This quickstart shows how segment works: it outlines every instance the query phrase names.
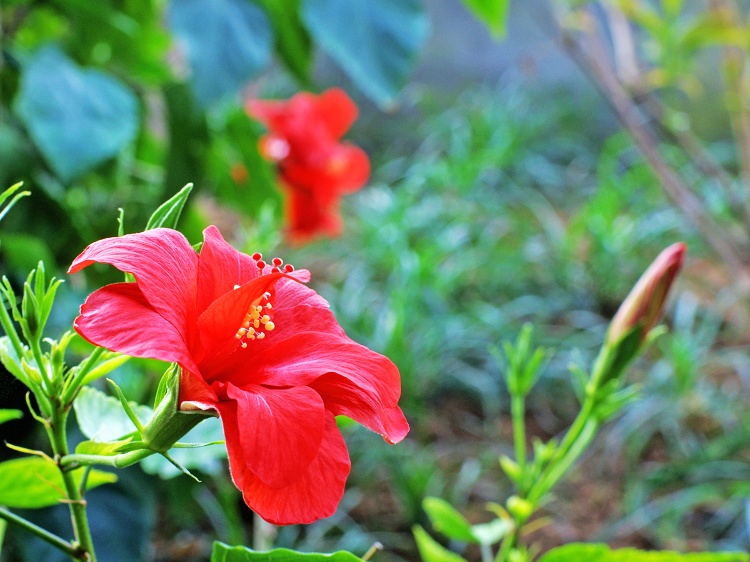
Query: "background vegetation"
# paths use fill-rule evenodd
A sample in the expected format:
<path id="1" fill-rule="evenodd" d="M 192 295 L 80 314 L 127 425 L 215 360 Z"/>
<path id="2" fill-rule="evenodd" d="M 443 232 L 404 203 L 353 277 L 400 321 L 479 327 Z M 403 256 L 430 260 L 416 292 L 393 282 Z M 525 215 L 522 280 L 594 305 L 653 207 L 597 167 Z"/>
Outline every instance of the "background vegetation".
<path id="1" fill-rule="evenodd" d="M 574 540 L 599 540 L 618 546 L 691 550 L 747 549 L 750 484 L 748 399 L 750 376 L 747 311 L 748 104 L 748 13 L 729 2 L 620 0 L 591 3 L 539 2 L 528 12 L 514 6 L 500 49 L 521 49 L 529 18 L 545 31 L 546 45 L 565 45 L 584 73 L 569 69 L 561 81 L 552 78 L 562 46 L 546 53 L 538 42 L 511 66 L 500 55 L 491 80 L 480 81 L 441 60 L 440 33 L 456 33 L 467 41 L 502 33 L 506 4 L 487 2 L 501 12 L 483 11 L 482 2 L 314 0 L 12 1 L 0 5 L 0 187 L 22 180 L 32 193 L 3 220 L 0 241 L 3 273 L 19 284 L 39 259 L 65 279 L 50 323 L 61 331 L 69 326 L 86 294 L 115 275 L 104 267 L 82 279 L 63 275 L 70 261 L 92 240 L 118 234 L 118 207 L 126 232 L 142 230 L 153 208 L 191 181 L 196 185 L 179 228 L 195 243 L 206 224 L 216 224 L 245 252 L 263 251 L 312 270 L 312 286 L 327 299 L 350 337 L 390 357 L 402 371 L 403 407 L 413 428 L 406 442 L 392 448 L 358 426 L 344 428 L 354 467 L 338 514 L 307 527 L 268 528 L 244 508 L 219 451 L 182 459 L 205 480 L 199 485 L 154 462 L 126 470 L 118 482 L 89 494 L 94 530 L 110 560 L 206 560 L 212 541 L 364 553 L 376 539 L 386 546 L 385 560 L 418 560 L 411 526 L 430 525 L 421 503 L 426 496 L 442 496 L 475 523 L 489 520 L 485 503 L 504 501 L 512 491 L 496 460 L 512 451 L 508 396 L 501 374 L 507 367 L 495 349 L 531 321 L 537 342 L 553 350 L 528 401 L 527 423 L 532 437 L 551 438 L 568 426 L 577 408 L 568 366 L 590 362 L 618 305 L 658 251 L 675 240 L 687 240 L 690 258 L 665 320 L 670 329 L 630 373 L 642 393 L 599 437 L 570 480 L 561 485 L 529 540 L 545 549 Z M 257 151 L 263 128 L 242 109 L 248 98 L 287 97 L 300 89 L 320 89 L 341 85 L 359 102 L 363 114 L 348 138 L 368 151 L 374 168 L 368 187 L 343 200 L 343 236 L 294 247 L 283 239 L 282 204 L 274 169 Z M 150 402 L 163 365 L 132 360 L 113 375 L 130 399 Z M 20 533 L 6 537 L 3 560 L 57 560 L 48 547 Z M 28 416 L 0 426 L 1 440 L 31 447 L 40 439 Z M 25 408 L 22 386 L 6 373 L 0 375 L 0 408 Z M 618 42 L 595 43 L 623 26 L 630 31 L 636 72 L 627 75 Z M 65 510 L 49 509 L 26 514 L 50 527 L 67 525 Z M 445 29 L 441 25 L 443 11 L 464 14 Z M 462 554 L 471 561 L 481 557 L 471 545 Z"/>

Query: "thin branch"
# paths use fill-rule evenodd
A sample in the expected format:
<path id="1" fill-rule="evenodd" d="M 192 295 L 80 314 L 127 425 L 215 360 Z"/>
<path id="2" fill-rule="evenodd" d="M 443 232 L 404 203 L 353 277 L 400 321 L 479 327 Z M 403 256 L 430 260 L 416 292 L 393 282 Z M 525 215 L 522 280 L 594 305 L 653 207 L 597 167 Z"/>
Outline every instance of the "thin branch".
<path id="1" fill-rule="evenodd" d="M 54 534 L 19 516 L 11 512 L 4 507 L 0 507 L 0 517 L 9 523 L 28 531 L 55 547 L 74 559 L 84 560 L 87 554 L 69 542 Z"/>
<path id="2" fill-rule="evenodd" d="M 701 233 L 710 246 L 719 254 L 735 275 L 743 291 L 750 292 L 750 274 L 746 271 L 741 257 L 743 253 L 736 241 L 725 235 L 727 229 L 722 227 L 705 211 L 701 202 L 683 182 L 679 175 L 662 157 L 657 143 L 652 134 L 644 124 L 643 117 L 635 103 L 622 86 L 609 65 L 604 51 L 601 46 L 595 43 L 589 34 L 574 35 L 564 31 L 564 44 L 575 60 L 585 68 L 614 110 L 618 118 L 628 132 L 656 175 L 668 196 L 687 218 Z"/>
<path id="3" fill-rule="evenodd" d="M 728 45 L 722 48 L 722 58 L 724 74 L 728 95 L 727 104 L 738 153 L 741 176 L 744 184 L 746 199 L 745 203 L 746 217 L 750 220 L 750 172 L 750 106 L 747 100 L 748 93 L 746 85 L 746 54 L 742 48 Z M 715 16 L 726 25 L 742 29 L 744 25 L 735 4 L 729 0 L 710 0 L 711 8 Z"/>

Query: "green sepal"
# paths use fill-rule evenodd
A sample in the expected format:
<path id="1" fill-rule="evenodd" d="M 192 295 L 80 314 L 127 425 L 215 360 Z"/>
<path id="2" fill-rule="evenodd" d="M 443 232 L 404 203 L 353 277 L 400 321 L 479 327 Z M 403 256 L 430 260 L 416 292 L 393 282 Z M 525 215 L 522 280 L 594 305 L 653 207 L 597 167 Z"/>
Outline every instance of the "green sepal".
<path id="1" fill-rule="evenodd" d="M 621 375 L 626 368 L 637 356 L 642 348 L 642 334 L 643 328 L 639 323 L 613 344 L 605 344 L 602 348 L 593 368 L 593 372 L 596 380 L 592 378 L 590 382 L 594 382 L 594 386 L 598 387 L 603 385 L 610 381 L 619 381 Z"/>
<path id="2" fill-rule="evenodd" d="M 141 431 L 142 438 L 149 448 L 157 452 L 163 453 L 167 451 L 181 438 L 200 422 L 209 417 L 215 417 L 215 413 L 208 413 L 200 411 L 192 411 L 188 413 L 179 411 L 178 401 L 179 397 L 180 369 L 175 365 L 171 365 L 165 373 L 157 391 L 157 395 L 160 399 L 155 404 L 154 413 L 151 419 Z"/>
<path id="3" fill-rule="evenodd" d="M 139 433 L 143 434 L 144 427 L 131 407 L 130 404 L 117 384 L 111 379 L 106 380 L 112 385 L 123 408 L 128 417 L 134 425 Z"/>

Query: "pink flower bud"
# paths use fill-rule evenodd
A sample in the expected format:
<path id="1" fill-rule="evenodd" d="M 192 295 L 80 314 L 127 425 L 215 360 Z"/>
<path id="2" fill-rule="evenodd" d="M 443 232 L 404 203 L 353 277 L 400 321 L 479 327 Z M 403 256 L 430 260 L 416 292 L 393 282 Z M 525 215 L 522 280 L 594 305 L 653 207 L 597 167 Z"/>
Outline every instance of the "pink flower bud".
<path id="1" fill-rule="evenodd" d="M 640 278 L 618 310 L 610 324 L 605 344 L 615 344 L 635 328 L 640 328 L 640 341 L 643 342 L 651 329 L 655 326 L 660 317 L 670 289 L 683 263 L 687 247 L 685 243 L 680 242 L 672 245 L 661 252 Z"/>

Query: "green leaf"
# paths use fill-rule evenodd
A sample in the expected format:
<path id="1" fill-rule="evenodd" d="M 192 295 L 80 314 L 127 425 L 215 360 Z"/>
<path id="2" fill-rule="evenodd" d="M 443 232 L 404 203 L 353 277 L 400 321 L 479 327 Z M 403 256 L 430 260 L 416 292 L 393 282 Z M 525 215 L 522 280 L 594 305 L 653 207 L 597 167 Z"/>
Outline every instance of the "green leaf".
<path id="1" fill-rule="evenodd" d="M 446 501 L 440 498 L 434 497 L 428 497 L 423 500 L 422 505 L 430 520 L 435 530 L 452 539 L 462 541 L 475 543 L 479 542 L 473 533 L 471 528 L 471 524 L 451 505 Z"/>
<path id="2" fill-rule="evenodd" d="M 200 106 L 205 107 L 219 100 L 227 94 L 238 92 L 247 80 L 264 68 L 270 60 L 273 41 L 271 25 L 265 12 L 258 6 L 245 0 L 171 0 L 168 15 L 170 27 L 185 48 L 192 72 L 191 83 L 194 95 Z"/>
<path id="3" fill-rule="evenodd" d="M 475 16 L 487 26 L 494 37 L 503 37 L 506 33 L 506 27 L 509 8 L 510 4 L 510 0 L 462 0 L 469 10 L 473 12 Z"/>
<path id="4" fill-rule="evenodd" d="M 41 457 L 26 457 L 0 463 L 0 505 L 12 508 L 40 508 L 55 505 L 65 498 L 65 486 L 59 469 L 52 461 Z M 113 473 L 96 470 L 90 470 L 87 481 L 87 490 L 104 484 L 116 482 L 117 476 Z M 76 486 L 80 486 L 84 471 L 83 467 L 72 472 L 76 482 Z"/>
<path id="5" fill-rule="evenodd" d="M 608 546 L 603 544 L 585 544 L 576 543 L 553 549 L 542 556 L 538 562 L 569 562 L 574 560 L 578 562 L 746 562 L 750 559 L 750 555 L 741 552 L 731 553 L 698 553 L 682 554 L 670 551 L 653 551 L 645 552 L 630 548 L 614 550 L 610 550 Z"/>
<path id="6" fill-rule="evenodd" d="M 138 105 L 135 95 L 119 81 L 100 70 L 83 70 L 56 48 L 46 46 L 24 64 L 15 109 L 46 161 L 64 183 L 69 183 L 76 178 L 116 154 L 135 137 L 138 125 Z"/>
<path id="7" fill-rule="evenodd" d="M 114 441 L 135 431 L 135 427 L 124 410 L 119 400 L 91 387 L 83 386 L 80 391 L 74 403 L 74 407 L 79 427 L 82 433 L 90 439 L 100 442 Z M 131 407 L 140 421 L 145 425 L 153 414 L 152 409 L 146 406 L 130 402 Z"/>
<path id="8" fill-rule="evenodd" d="M 0 361 L 7 371 L 11 373 L 15 377 L 26 384 L 28 378 L 24 372 L 22 367 L 21 358 L 19 358 L 8 336 L 2 336 L 0 339 Z M 0 306 L 4 305 L 0 300 Z"/>
<path id="9" fill-rule="evenodd" d="M 419 0 L 303 0 L 302 17 L 313 37 L 328 54 L 334 59 L 365 94 L 382 106 L 392 105 L 406 79 L 416 55 L 427 36 L 428 20 Z"/>
<path id="10" fill-rule="evenodd" d="M 423 562 L 466 562 L 466 560 L 457 554 L 448 550 L 433 539 L 422 527 L 417 525 L 412 529 L 421 558 Z"/>
<path id="11" fill-rule="evenodd" d="M 310 85 L 310 73 L 313 57 L 312 44 L 308 33 L 300 19 L 300 10 L 301 0 L 255 0 L 265 8 L 273 26 L 275 37 L 276 50 L 287 67 L 304 85 Z"/>
<path id="12" fill-rule="evenodd" d="M 13 420 L 22 418 L 23 414 L 20 410 L 10 409 L 0 409 L 0 424 Z"/>
<path id="13" fill-rule="evenodd" d="M 213 547 L 211 562 L 327 562 L 362 562 L 360 558 L 348 552 L 342 551 L 331 554 L 309 553 L 301 553 L 283 548 L 264 552 L 258 552 L 241 546 L 231 547 L 220 542 L 215 541 Z"/>
<path id="14" fill-rule="evenodd" d="M 149 230 L 162 227 L 175 229 L 187 199 L 192 191 L 193 183 L 188 183 L 177 193 L 164 203 L 158 207 L 150 217 L 145 230 Z"/>

